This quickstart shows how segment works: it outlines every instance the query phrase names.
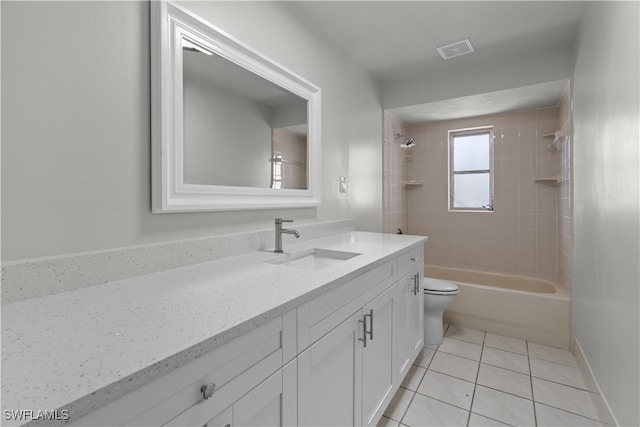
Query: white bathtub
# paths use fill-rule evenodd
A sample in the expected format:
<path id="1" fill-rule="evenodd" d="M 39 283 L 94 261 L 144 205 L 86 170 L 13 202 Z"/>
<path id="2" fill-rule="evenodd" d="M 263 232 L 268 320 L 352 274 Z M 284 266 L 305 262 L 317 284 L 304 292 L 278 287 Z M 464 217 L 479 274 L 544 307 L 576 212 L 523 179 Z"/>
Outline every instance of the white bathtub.
<path id="1" fill-rule="evenodd" d="M 425 276 L 454 282 L 459 286 L 460 291 L 453 303 L 445 313 L 444 322 L 522 339 L 542 344 L 567 349 L 570 345 L 570 302 L 567 293 L 554 282 L 525 277 L 488 273 L 476 271 L 425 265 Z"/>

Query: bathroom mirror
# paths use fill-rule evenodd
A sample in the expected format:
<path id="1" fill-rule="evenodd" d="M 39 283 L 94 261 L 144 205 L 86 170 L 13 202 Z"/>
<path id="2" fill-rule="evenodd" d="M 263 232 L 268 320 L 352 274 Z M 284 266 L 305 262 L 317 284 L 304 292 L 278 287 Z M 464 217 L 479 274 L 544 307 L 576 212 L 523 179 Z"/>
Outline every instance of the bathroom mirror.
<path id="1" fill-rule="evenodd" d="M 320 205 L 320 89 L 209 23 L 172 2 L 155 0 L 151 5 L 152 75 L 152 170 L 153 212 L 176 212 L 311 207 Z"/>

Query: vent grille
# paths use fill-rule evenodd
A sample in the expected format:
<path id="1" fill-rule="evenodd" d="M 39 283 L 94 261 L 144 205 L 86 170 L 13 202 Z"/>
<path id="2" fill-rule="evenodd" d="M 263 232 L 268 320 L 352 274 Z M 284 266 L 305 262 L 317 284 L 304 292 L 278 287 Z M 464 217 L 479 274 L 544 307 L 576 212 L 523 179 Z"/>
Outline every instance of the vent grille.
<path id="1" fill-rule="evenodd" d="M 444 60 L 449 59 L 463 55 L 475 52 L 475 51 L 469 39 L 465 39 L 443 46 L 437 47 L 437 50 Z"/>

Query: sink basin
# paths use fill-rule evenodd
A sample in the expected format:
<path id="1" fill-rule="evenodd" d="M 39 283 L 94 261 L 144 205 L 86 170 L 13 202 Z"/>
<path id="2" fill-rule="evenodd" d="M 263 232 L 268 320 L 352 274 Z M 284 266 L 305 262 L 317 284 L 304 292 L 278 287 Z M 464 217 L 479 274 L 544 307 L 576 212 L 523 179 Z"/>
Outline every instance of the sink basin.
<path id="1" fill-rule="evenodd" d="M 270 263 L 299 269 L 315 271 L 330 267 L 362 254 L 358 253 L 331 250 L 314 248 L 312 249 L 282 256 L 266 261 Z"/>

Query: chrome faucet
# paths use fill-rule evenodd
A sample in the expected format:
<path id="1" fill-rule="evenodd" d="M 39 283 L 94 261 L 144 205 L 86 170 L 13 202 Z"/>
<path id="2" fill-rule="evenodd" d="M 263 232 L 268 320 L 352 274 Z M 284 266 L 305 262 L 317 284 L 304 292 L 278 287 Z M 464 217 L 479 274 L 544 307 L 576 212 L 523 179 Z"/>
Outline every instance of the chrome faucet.
<path id="1" fill-rule="evenodd" d="M 283 253 L 282 244 L 282 234 L 293 234 L 297 238 L 301 237 L 297 230 L 291 229 L 285 229 L 281 227 L 284 222 L 293 222 L 293 220 L 285 220 L 281 218 L 275 218 L 275 248 L 274 252 L 279 253 Z"/>

